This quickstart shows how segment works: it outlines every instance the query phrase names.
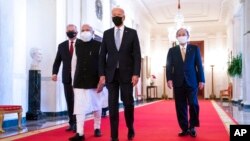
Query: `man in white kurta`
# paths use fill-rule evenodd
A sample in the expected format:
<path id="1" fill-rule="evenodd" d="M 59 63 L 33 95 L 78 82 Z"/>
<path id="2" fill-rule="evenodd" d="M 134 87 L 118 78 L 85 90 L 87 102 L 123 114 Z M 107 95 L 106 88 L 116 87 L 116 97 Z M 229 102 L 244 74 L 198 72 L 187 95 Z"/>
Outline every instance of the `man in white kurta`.
<path id="1" fill-rule="evenodd" d="M 100 128 L 101 124 L 101 112 L 102 106 L 101 97 L 101 93 L 98 93 L 100 89 L 97 88 L 99 79 L 98 72 L 98 59 L 101 43 L 92 39 L 93 35 L 93 30 L 88 24 L 84 24 L 81 29 L 81 37 L 82 41 L 80 45 L 76 47 L 72 60 L 72 72 L 75 72 L 72 75 L 74 79 L 73 81 L 75 106 L 74 104 L 74 114 L 76 115 L 77 125 L 77 133 L 72 137 L 68 139 L 71 141 L 80 141 L 85 140 L 84 131 L 84 121 L 86 117 L 86 114 L 93 112 L 94 122 L 94 137 L 101 137 L 101 132 Z"/>

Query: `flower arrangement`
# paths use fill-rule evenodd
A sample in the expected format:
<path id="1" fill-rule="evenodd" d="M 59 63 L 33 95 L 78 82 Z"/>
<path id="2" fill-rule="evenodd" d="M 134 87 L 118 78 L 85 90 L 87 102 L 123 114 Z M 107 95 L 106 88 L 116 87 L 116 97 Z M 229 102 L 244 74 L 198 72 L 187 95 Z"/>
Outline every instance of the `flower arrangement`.
<path id="1" fill-rule="evenodd" d="M 150 80 L 150 85 L 153 86 L 154 85 L 154 81 L 156 78 L 156 76 L 155 75 L 151 75 Z"/>
<path id="2" fill-rule="evenodd" d="M 238 55 L 237 56 L 232 58 L 232 60 L 229 64 L 228 70 L 227 70 L 229 75 L 232 77 L 238 76 L 241 77 L 242 69 L 242 55 L 240 54 Z"/>

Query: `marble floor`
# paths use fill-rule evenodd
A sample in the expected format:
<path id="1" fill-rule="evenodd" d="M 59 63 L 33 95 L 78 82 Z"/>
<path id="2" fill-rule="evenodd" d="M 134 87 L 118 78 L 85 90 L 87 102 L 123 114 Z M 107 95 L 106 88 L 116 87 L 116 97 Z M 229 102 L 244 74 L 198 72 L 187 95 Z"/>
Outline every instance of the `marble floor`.
<path id="1" fill-rule="evenodd" d="M 41 120 L 31 121 L 26 121 L 25 125 L 23 125 L 23 128 L 20 132 L 15 125 L 15 127 L 13 127 L 5 128 L 6 133 L 1 133 L 0 136 L 0 140 L 1 140 L 7 137 L 12 136 L 18 135 L 24 133 L 32 131 L 35 131 L 40 129 L 44 129 L 50 127 L 52 128 L 56 126 L 54 125 L 62 125 L 66 126 L 68 121 L 67 116 L 59 116 L 55 117 L 47 117 Z M 250 124 L 250 110 L 248 109 L 243 109 L 241 105 L 239 104 L 226 101 L 221 101 L 217 100 L 213 102 L 219 107 L 221 107 L 226 114 L 230 116 L 229 117 L 233 118 L 233 120 L 239 124 Z M 135 104 L 137 105 L 142 105 L 153 101 L 144 101 L 146 102 L 141 102 Z M 91 118 L 91 116 L 88 117 Z"/>
<path id="2" fill-rule="evenodd" d="M 225 112 L 231 117 L 239 124 L 246 124 L 250 125 L 250 109 L 243 108 L 243 106 L 242 105 L 238 103 L 234 103 L 226 101 L 220 102 L 222 101 L 216 101 L 218 105 L 222 107 Z"/>

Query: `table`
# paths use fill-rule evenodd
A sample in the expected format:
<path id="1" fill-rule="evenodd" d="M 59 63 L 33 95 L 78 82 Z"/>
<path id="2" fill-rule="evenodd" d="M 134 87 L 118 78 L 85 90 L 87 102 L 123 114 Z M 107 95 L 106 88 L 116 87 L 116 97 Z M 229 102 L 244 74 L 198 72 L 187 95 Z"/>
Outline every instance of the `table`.
<path id="1" fill-rule="evenodd" d="M 157 98 L 157 86 L 147 86 L 147 99 Z"/>

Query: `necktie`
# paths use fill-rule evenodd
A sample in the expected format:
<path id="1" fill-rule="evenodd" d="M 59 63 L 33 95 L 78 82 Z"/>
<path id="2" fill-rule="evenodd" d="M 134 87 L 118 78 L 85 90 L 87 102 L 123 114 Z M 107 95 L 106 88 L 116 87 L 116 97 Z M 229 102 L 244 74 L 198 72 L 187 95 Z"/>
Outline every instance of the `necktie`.
<path id="1" fill-rule="evenodd" d="M 117 29 L 115 38 L 115 42 L 117 50 L 121 49 L 120 48 L 120 43 L 121 45 L 120 38 L 120 29 Z"/>
<path id="2" fill-rule="evenodd" d="M 186 51 L 184 47 L 181 48 L 181 53 L 183 61 L 185 60 L 185 57 Z"/>
<path id="3" fill-rule="evenodd" d="M 71 56 L 72 56 L 74 51 L 73 44 L 75 42 L 71 42 L 69 51 Z"/>

